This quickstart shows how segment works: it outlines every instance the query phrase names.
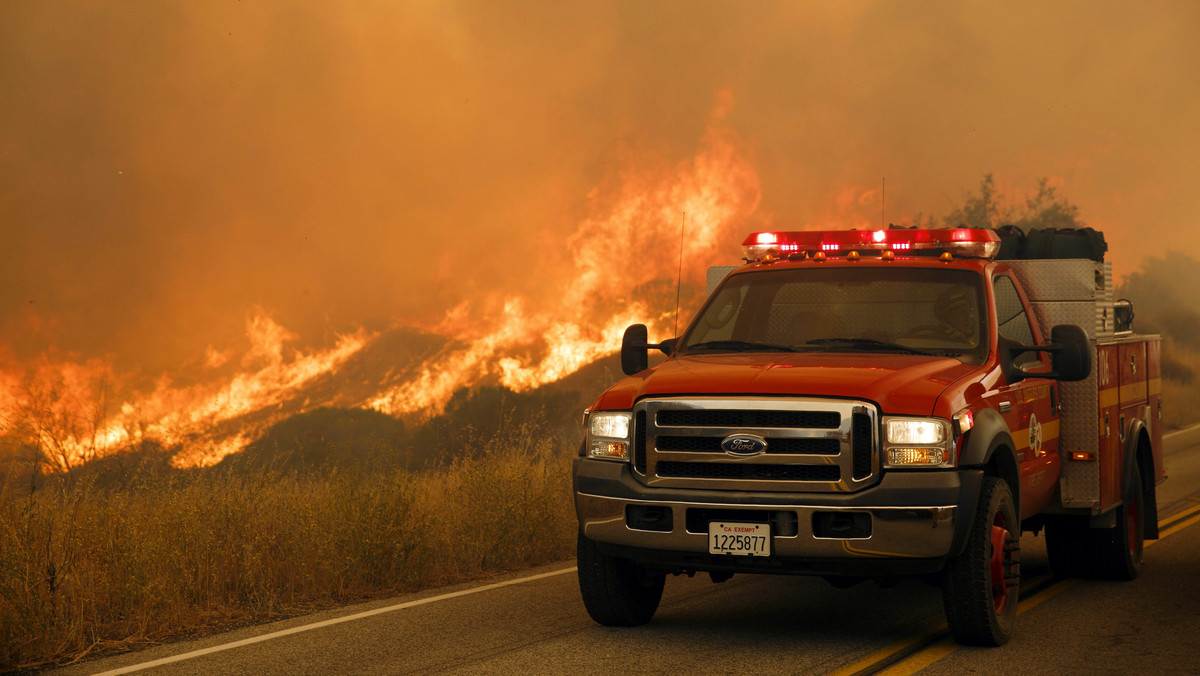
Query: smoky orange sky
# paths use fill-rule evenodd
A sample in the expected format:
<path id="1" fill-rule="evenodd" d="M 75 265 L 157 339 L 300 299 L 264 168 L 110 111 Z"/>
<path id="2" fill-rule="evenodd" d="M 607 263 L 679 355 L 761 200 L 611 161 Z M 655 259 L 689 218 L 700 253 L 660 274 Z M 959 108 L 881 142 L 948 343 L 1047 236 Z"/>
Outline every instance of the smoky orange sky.
<path id="1" fill-rule="evenodd" d="M 1107 236 L 1118 276 L 1132 272 L 1147 254 L 1200 246 L 1200 2 L 588 2 L 337 2 L 265 1 L 57 2 L 10 0 L 0 4 L 0 352 L 21 360 L 50 349 L 151 374 L 178 368 L 243 334 L 250 309 L 260 306 L 309 344 L 331 344 L 333 333 L 402 323 L 435 325 L 460 302 L 501 292 L 549 303 L 572 272 L 564 255 L 609 185 L 642 170 L 688 162 L 703 146 L 714 115 L 756 177 L 758 198 L 741 201 L 739 224 L 795 228 L 880 222 L 880 181 L 886 176 L 886 220 L 946 214 L 991 171 L 1010 198 L 1019 200 L 1045 176 Z M 647 256 L 670 258 L 678 252 L 627 251 L 604 262 L 615 278 Z M 729 241 L 727 261 L 736 260 L 740 241 Z"/>

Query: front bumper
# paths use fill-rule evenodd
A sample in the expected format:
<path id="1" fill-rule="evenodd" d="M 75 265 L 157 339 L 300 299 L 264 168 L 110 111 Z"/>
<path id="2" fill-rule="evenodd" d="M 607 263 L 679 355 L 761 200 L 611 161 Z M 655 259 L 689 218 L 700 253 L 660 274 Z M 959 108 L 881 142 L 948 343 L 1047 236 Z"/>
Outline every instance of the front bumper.
<path id="1" fill-rule="evenodd" d="M 948 558 L 960 552 L 971 524 L 982 478 L 981 470 L 937 471 L 894 471 L 886 473 L 877 485 L 852 493 L 781 493 L 650 488 L 637 481 L 626 464 L 577 458 L 575 466 L 575 504 L 582 534 L 613 554 L 627 557 L 642 564 L 676 570 L 709 570 L 879 576 L 936 572 Z M 772 554 L 764 559 L 708 554 L 708 522 L 715 520 L 772 523 Z M 869 532 L 854 528 L 849 537 L 840 537 L 831 523 L 848 523 L 850 519 L 869 524 Z M 646 513 L 657 517 L 648 523 Z"/>

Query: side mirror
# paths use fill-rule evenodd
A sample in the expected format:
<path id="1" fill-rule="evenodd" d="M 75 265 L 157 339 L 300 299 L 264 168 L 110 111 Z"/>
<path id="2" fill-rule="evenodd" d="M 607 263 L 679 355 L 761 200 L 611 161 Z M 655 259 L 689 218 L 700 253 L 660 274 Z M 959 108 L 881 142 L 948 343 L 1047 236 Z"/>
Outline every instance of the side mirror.
<path id="1" fill-rule="evenodd" d="M 648 328 L 643 324 L 635 324 L 628 327 L 623 334 L 621 353 L 621 365 L 624 375 L 632 375 L 648 368 Z"/>
<path id="2" fill-rule="evenodd" d="M 646 326 L 642 324 L 636 324 L 628 327 L 623 336 L 621 351 L 621 364 L 623 373 L 630 375 L 640 372 L 648 368 L 648 349 L 654 348 L 669 356 L 674 350 L 678 342 L 678 338 L 673 338 L 663 341 L 658 345 L 648 343 L 648 331 Z"/>
<path id="3" fill-rule="evenodd" d="M 1051 344 L 1055 349 L 1051 351 L 1052 367 L 1059 380 L 1068 381 L 1077 381 L 1085 379 L 1091 374 L 1092 364 L 1092 353 L 1090 341 L 1082 328 L 1075 325 L 1061 325 L 1053 328 L 1051 334 Z"/>
<path id="4" fill-rule="evenodd" d="M 1058 325 L 1051 330 L 1051 344 L 1044 346 L 1011 346 L 1009 349 L 1012 354 L 1034 351 L 1043 351 L 1051 353 L 1052 371 L 1048 373 L 1031 373 L 1024 371 L 1018 371 L 1019 377 L 1042 377 L 1065 381 L 1078 381 L 1087 378 L 1091 372 L 1091 345 L 1085 332 L 1081 327 L 1074 325 Z"/>

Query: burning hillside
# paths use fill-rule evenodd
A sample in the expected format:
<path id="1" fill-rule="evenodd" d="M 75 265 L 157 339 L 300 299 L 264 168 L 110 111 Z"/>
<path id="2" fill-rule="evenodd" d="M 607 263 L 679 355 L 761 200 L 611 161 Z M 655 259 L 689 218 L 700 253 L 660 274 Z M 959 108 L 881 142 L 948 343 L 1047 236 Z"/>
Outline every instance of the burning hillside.
<path id="1" fill-rule="evenodd" d="M 49 351 L 32 364 L 9 363 L 0 373 L 0 413 L 9 434 L 32 442 L 50 468 L 61 470 L 145 441 L 176 449 L 177 466 L 209 465 L 244 447 L 273 421 L 321 406 L 368 407 L 399 417 L 437 413 L 457 389 L 494 382 L 518 392 L 559 380 L 617 348 L 625 326 L 642 321 L 663 337 L 673 330 L 676 274 L 681 275 L 691 296 L 713 260 L 726 260 L 760 200 L 756 173 L 740 151 L 740 141 L 723 123 L 731 100 L 723 96 L 694 156 L 674 165 L 645 166 L 635 161 L 589 195 L 588 214 L 566 241 L 536 253 L 529 274 L 545 281 L 541 298 L 494 293 L 462 301 L 426 332 L 407 327 L 374 333 L 362 329 L 337 337 L 329 347 L 307 350 L 294 347 L 299 337 L 259 307 L 246 318 L 247 349 L 208 349 L 191 374 L 162 374 L 149 392 L 124 387 L 127 378 L 105 360 L 79 361 Z M 466 257 L 455 264 L 469 275 L 472 261 Z"/>

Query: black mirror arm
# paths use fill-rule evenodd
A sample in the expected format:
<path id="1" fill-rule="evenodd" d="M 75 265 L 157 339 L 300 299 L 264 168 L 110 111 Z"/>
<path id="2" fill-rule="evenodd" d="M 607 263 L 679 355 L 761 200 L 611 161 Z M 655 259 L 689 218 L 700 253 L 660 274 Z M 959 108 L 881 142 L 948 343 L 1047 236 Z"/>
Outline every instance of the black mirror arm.
<path id="1" fill-rule="evenodd" d="M 1016 372 L 1022 379 L 1034 377 L 1039 378 L 1044 378 L 1054 380 L 1059 380 L 1063 379 L 1062 375 L 1054 371 L 1040 372 L 1029 372 L 1022 369 L 1016 369 Z"/>
<path id="2" fill-rule="evenodd" d="M 1052 353 L 1061 352 L 1065 347 L 1054 343 L 1049 345 L 1036 345 L 1032 346 L 1016 345 L 1009 346 L 1009 353 L 1014 356 L 1028 352 L 1048 352 Z"/>
<path id="3" fill-rule="evenodd" d="M 676 346 L 678 341 L 677 337 L 671 339 L 665 340 L 658 344 L 644 343 L 638 343 L 630 344 L 633 348 L 649 350 L 656 349 L 668 356 L 672 353 Z"/>
<path id="4" fill-rule="evenodd" d="M 1048 345 L 1036 345 L 1032 346 L 1014 345 L 1008 347 L 1010 355 L 1014 356 L 1029 352 L 1047 352 L 1053 354 L 1062 352 L 1071 347 L 1057 344 L 1050 344 Z M 1015 371 L 1021 378 L 1036 377 L 1058 380 L 1064 379 L 1062 375 L 1055 371 L 1039 372 L 1035 373 L 1026 371 L 1022 369 L 1015 369 Z"/>

